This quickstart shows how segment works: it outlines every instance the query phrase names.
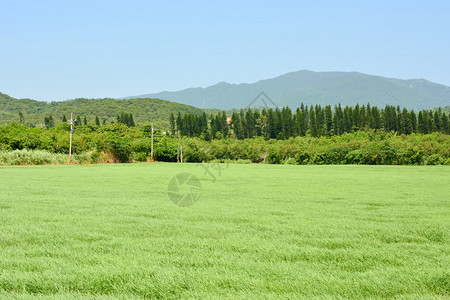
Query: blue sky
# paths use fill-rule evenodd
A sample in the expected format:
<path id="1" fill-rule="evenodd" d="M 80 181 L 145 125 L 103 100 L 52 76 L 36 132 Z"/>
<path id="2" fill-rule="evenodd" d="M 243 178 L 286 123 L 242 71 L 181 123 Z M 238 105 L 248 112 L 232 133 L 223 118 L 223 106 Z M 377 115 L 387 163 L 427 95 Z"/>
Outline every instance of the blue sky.
<path id="1" fill-rule="evenodd" d="M 89 98 L 120 97 L 193 87 L 204 87 L 223 81 L 232 83 L 253 82 L 285 73 L 305 69 L 316 71 L 354 71 L 402 79 L 423 78 L 450 86 L 450 1 L 245 1 L 97 1 L 34 1 L 0 0 L 0 91 L 17 98 L 29 98 L 46 101 L 55 101 L 84 97 Z"/>

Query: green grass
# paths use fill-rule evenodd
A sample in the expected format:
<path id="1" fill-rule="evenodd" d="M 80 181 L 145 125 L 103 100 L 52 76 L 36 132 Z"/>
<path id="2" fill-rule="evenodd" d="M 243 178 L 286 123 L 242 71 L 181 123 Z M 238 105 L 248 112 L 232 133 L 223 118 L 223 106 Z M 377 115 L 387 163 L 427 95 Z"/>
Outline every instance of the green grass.
<path id="1" fill-rule="evenodd" d="M 219 172 L 213 165 L 208 165 L 216 178 L 215 182 L 203 167 L 193 164 L 154 164 L 0 167 L 0 298 L 29 299 L 83 299 L 182 298 L 277 299 L 281 298 L 328 299 L 351 298 L 446 299 L 450 297 L 449 247 L 450 199 L 450 167 L 372 166 L 230 165 Z M 180 172 L 191 172 L 201 180 L 203 192 L 199 201 L 191 207 L 179 207 L 170 202 L 166 191 L 169 180 Z"/>

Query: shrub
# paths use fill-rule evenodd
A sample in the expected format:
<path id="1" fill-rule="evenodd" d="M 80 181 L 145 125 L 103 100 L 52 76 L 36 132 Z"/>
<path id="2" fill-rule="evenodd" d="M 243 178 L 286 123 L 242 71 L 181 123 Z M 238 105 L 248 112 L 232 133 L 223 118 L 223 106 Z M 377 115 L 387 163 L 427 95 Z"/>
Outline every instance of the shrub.
<path id="1" fill-rule="evenodd" d="M 138 162 L 143 162 L 147 161 L 148 158 L 147 153 L 143 152 L 133 152 L 132 156 L 132 160 Z"/>
<path id="2" fill-rule="evenodd" d="M 361 164 L 363 159 L 362 157 L 363 153 L 363 150 L 352 150 L 354 151 L 350 151 L 345 157 L 345 163 L 350 164 Z"/>
<path id="3" fill-rule="evenodd" d="M 298 164 L 295 158 L 289 157 L 283 161 L 284 164 L 295 165 L 297 165 Z"/>
<path id="4" fill-rule="evenodd" d="M 30 150 L 25 149 L 21 150 L 17 150 L 6 152 L 0 152 L 0 165 L 33 165 L 56 164 L 64 164 L 68 159 L 68 155 L 62 154 L 57 154 L 53 153 L 43 150 Z"/>
<path id="5" fill-rule="evenodd" d="M 295 156 L 296 161 L 300 164 L 305 165 L 310 163 L 311 157 L 309 153 L 305 151 L 300 151 L 302 152 L 297 152 Z"/>
<path id="6" fill-rule="evenodd" d="M 280 151 L 280 149 L 275 145 L 271 145 L 271 146 L 269 149 L 267 158 L 267 162 L 271 164 L 280 164 L 282 161 L 282 157 Z"/>
<path id="7" fill-rule="evenodd" d="M 110 150 L 118 162 L 125 163 L 129 162 L 131 159 L 131 155 L 132 153 L 130 144 L 126 142 L 121 142 L 123 143 L 114 143 L 110 145 Z"/>
<path id="8" fill-rule="evenodd" d="M 101 153 L 96 151 L 92 153 L 91 154 L 91 163 L 95 164 L 100 162 L 101 158 Z"/>
<path id="9" fill-rule="evenodd" d="M 192 139 L 188 139 L 183 145 L 183 158 L 185 162 L 200 162 L 207 161 L 207 158 L 204 145 L 202 145 L 201 140 L 194 138 Z"/>
<path id="10" fill-rule="evenodd" d="M 322 157 L 323 157 L 323 163 L 328 164 L 342 164 L 346 163 L 346 158 L 347 154 L 352 150 L 347 146 L 336 146 L 325 151 L 325 152 Z"/>
<path id="11" fill-rule="evenodd" d="M 424 160 L 424 164 L 427 165 L 440 165 L 445 163 L 445 159 L 443 158 L 438 154 L 433 154 L 429 156 L 427 156 Z"/>

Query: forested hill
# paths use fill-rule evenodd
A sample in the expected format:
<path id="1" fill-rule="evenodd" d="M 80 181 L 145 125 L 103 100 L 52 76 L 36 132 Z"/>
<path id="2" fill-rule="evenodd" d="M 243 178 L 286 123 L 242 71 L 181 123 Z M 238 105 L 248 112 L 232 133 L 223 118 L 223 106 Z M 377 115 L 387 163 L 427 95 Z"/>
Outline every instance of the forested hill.
<path id="1" fill-rule="evenodd" d="M 192 88 L 179 91 L 142 95 L 128 98 L 148 97 L 159 98 L 191 105 L 202 108 L 218 108 L 222 109 L 245 108 L 259 93 L 264 92 L 280 107 L 287 106 L 294 108 L 299 107 L 302 102 L 308 105 L 335 105 L 339 103 L 351 106 L 368 103 L 380 107 L 387 105 L 399 106 L 417 110 L 428 109 L 450 105 L 450 87 L 421 79 L 403 80 L 352 72 L 315 72 L 304 70 L 285 74 L 275 78 L 267 79 L 252 83 L 233 84 L 222 82 L 206 88 Z"/>
<path id="2" fill-rule="evenodd" d="M 71 112 L 76 116 L 86 117 L 88 122 L 94 123 L 97 115 L 102 122 L 104 118 L 108 123 L 116 120 L 117 115 L 123 112 L 133 115 L 135 122 L 140 124 L 153 122 L 158 126 L 167 127 L 169 118 L 171 113 L 177 114 L 178 112 L 199 114 L 203 112 L 202 110 L 192 106 L 177 103 L 163 100 L 146 98 L 127 100 L 121 100 L 108 98 L 100 99 L 86 99 L 82 98 L 71 100 L 50 103 L 28 99 L 17 99 L 4 94 L 0 93 L 0 124 L 4 124 L 13 121 L 18 122 L 20 111 L 24 116 L 24 123 L 39 124 L 44 124 L 44 118 L 50 115 L 58 123 L 64 115 L 69 118 Z"/>

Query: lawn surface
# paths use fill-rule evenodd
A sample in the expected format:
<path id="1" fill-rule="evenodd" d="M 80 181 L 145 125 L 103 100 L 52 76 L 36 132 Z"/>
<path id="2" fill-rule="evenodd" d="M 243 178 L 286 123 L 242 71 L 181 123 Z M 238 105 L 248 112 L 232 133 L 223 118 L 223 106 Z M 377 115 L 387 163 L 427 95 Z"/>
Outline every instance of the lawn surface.
<path id="1" fill-rule="evenodd" d="M 415 299 L 448 299 L 450 295 L 449 248 L 450 202 L 450 167 L 372 166 L 221 165 L 221 171 L 214 165 L 153 163 L 105 165 L 0 167 L 0 298 L 29 299 L 130 299 L 134 298 L 259 299 L 299 298 L 310 299 L 382 298 Z M 192 173 L 200 179 L 203 190 L 198 201 L 190 207 L 179 207 L 169 200 L 167 190 L 169 180 L 179 173 Z"/>

